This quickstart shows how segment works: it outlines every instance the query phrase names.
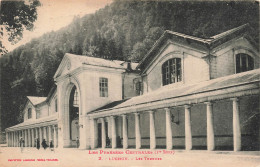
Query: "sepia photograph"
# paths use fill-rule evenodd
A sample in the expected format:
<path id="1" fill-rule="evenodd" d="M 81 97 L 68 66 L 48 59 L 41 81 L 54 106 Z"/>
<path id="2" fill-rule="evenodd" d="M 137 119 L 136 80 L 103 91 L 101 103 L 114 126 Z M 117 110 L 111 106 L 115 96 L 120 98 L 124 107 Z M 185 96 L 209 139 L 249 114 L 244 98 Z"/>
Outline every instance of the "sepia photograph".
<path id="1" fill-rule="evenodd" d="M 217 0 L 58 0 L 1 0 L 0 17 L 0 167 L 144 167 L 148 166 L 161 167 L 260 167 L 260 69 L 259 38 L 259 1 L 249 0 L 225 1 Z"/>

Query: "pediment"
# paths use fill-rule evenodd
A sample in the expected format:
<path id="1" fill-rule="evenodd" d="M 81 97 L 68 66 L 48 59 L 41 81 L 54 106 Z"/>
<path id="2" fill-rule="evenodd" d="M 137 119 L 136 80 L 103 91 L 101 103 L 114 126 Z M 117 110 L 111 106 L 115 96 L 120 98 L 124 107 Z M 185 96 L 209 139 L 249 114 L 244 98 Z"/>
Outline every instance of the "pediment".
<path id="1" fill-rule="evenodd" d="M 83 65 L 81 64 L 84 63 L 75 57 L 77 56 L 73 56 L 70 54 L 66 53 L 61 62 L 54 76 L 54 78 L 59 78 L 57 77 L 63 76 L 69 73 L 79 67 Z"/>
<path id="2" fill-rule="evenodd" d="M 26 112 L 29 108 L 33 108 L 34 109 L 35 108 L 33 104 L 32 104 L 30 100 L 27 100 L 26 104 L 24 105 L 24 109 L 23 110 L 25 114 L 25 110 Z"/>
<path id="3" fill-rule="evenodd" d="M 259 53 L 258 50 L 251 41 L 244 37 L 239 37 L 241 38 L 234 39 L 227 42 L 213 49 L 212 52 L 214 55 L 218 56 L 223 54 L 231 49 L 235 50 L 234 51 L 243 49 L 241 50 L 247 51 L 254 55 L 259 57 Z"/>

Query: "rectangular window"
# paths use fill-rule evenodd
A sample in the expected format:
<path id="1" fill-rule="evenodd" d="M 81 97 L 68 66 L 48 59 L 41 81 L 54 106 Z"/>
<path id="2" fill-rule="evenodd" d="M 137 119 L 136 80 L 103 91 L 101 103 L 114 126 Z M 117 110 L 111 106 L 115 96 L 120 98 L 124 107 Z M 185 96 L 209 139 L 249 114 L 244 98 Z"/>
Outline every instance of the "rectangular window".
<path id="1" fill-rule="evenodd" d="M 141 95 L 142 93 L 142 82 L 140 81 L 136 81 L 135 83 L 135 87 L 136 95 Z"/>
<path id="2" fill-rule="evenodd" d="M 100 97 L 108 97 L 108 79 L 106 78 L 100 78 L 99 81 Z"/>

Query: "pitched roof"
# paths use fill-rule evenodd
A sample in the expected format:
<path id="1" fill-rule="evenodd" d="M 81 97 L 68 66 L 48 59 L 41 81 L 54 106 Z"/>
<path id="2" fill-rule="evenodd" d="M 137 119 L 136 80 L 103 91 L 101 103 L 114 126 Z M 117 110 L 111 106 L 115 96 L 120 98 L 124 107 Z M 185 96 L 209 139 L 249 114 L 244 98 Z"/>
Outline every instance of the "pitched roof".
<path id="1" fill-rule="evenodd" d="M 165 31 L 161 37 L 157 40 L 153 46 L 140 62 L 137 67 L 142 69 L 144 66 L 148 65 L 151 60 L 155 57 L 156 49 L 162 47 L 167 39 L 172 39 L 173 41 L 181 43 L 190 45 L 192 47 L 205 52 L 207 54 L 208 50 L 218 46 L 218 45 L 222 44 L 227 41 L 242 34 L 250 27 L 249 24 L 245 24 L 240 26 L 216 35 L 209 38 L 201 38 L 188 35 L 168 30 Z"/>
<path id="2" fill-rule="evenodd" d="M 216 35 L 209 38 L 211 38 L 211 41 L 217 40 L 226 36 L 235 32 L 239 30 L 241 30 L 249 26 L 248 22 L 247 24 L 242 25 L 238 27 L 232 29 Z"/>
<path id="3" fill-rule="evenodd" d="M 126 70 L 127 68 L 127 62 L 123 61 L 115 60 L 109 60 L 102 58 L 93 57 L 89 56 L 72 54 L 70 53 L 66 53 L 55 74 L 54 77 L 55 78 L 60 74 L 63 67 L 67 60 L 69 59 L 69 60 L 74 67 L 74 69 L 75 69 L 82 66 L 83 65 L 89 65 L 103 67 L 113 68 Z M 136 70 L 138 63 L 131 63 L 131 66 L 133 70 Z"/>
<path id="4" fill-rule="evenodd" d="M 127 68 L 127 64 L 123 61 L 115 60 L 109 60 L 101 58 L 87 56 L 71 54 L 70 53 L 66 53 L 66 56 L 70 57 L 71 60 L 76 63 L 81 64 L 85 64 L 97 66 L 109 67 L 114 68 L 118 68 L 125 69 Z M 137 63 L 131 63 L 132 66 L 135 70 L 135 68 L 137 65 Z"/>
<path id="5" fill-rule="evenodd" d="M 176 88 L 174 84 L 167 85 L 155 91 L 151 92 L 149 92 L 141 96 L 137 96 L 130 99 L 113 107 L 88 113 L 89 114 L 108 111 L 123 108 L 140 105 L 168 99 L 181 97 L 206 92 L 232 87 L 249 83 L 258 82 L 260 81 L 260 69 L 250 71 L 241 73 L 227 76 L 202 82 L 195 84 L 189 85 L 185 85 L 181 87 Z"/>
<path id="6" fill-rule="evenodd" d="M 39 104 L 45 101 L 46 99 L 46 97 L 41 97 L 31 96 L 27 96 L 27 97 L 34 106 Z"/>
<path id="7" fill-rule="evenodd" d="M 57 121 L 57 116 L 55 115 L 52 116 L 50 116 L 41 118 L 34 120 L 27 121 L 16 125 L 5 129 L 8 130 L 13 130 L 17 128 L 19 128 L 23 129 L 27 127 L 28 129 L 28 125 L 31 129 L 32 125 L 36 126 L 40 125 L 39 126 L 42 124 L 45 124 Z"/>

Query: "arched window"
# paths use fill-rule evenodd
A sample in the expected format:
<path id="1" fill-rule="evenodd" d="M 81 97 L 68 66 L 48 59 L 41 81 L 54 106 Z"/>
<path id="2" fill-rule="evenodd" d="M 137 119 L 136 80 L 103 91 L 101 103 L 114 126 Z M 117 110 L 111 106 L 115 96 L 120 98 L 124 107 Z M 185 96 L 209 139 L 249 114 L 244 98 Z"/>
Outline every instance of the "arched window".
<path id="1" fill-rule="evenodd" d="M 32 117 L 32 109 L 30 107 L 28 110 L 28 119 L 31 119 Z"/>
<path id="2" fill-rule="evenodd" d="M 180 82 L 182 79 L 182 73 L 181 62 L 181 58 L 172 58 L 174 59 L 170 59 L 163 63 L 162 68 L 162 79 L 163 85 L 167 85 L 173 83 Z"/>
<path id="3" fill-rule="evenodd" d="M 236 73 L 244 72 L 246 71 L 253 70 L 254 68 L 254 59 L 250 56 L 246 54 L 242 53 L 240 53 L 236 55 Z"/>

